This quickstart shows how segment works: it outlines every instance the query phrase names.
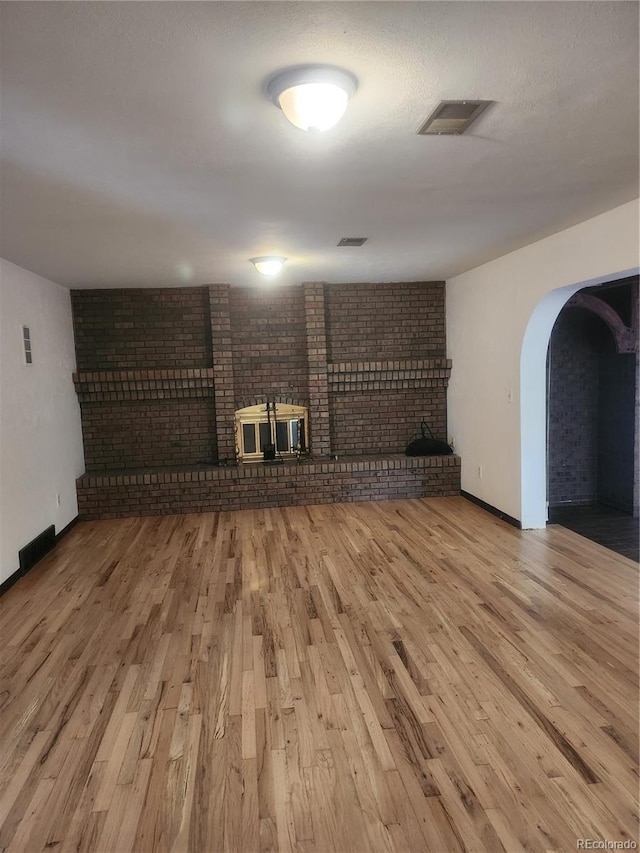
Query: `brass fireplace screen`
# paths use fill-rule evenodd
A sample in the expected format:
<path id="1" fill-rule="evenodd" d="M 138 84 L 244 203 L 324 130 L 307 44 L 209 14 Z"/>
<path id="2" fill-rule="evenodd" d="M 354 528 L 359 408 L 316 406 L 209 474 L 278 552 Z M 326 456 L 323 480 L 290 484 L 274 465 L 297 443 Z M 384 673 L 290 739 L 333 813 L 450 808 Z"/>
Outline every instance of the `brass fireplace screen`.
<path id="1" fill-rule="evenodd" d="M 269 401 L 265 403 L 246 407 L 236 410 L 235 415 L 236 450 L 239 460 L 244 462 L 269 461 L 279 458 L 295 458 L 306 451 L 308 444 L 308 411 L 305 407 Z"/>

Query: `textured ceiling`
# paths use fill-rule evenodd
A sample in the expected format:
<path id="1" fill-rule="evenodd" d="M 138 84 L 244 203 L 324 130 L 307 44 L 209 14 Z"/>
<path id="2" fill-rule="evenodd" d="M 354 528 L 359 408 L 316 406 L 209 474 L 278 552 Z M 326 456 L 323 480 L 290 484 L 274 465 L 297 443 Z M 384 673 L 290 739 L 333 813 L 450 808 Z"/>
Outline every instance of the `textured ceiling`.
<path id="1" fill-rule="evenodd" d="M 638 196 L 638 4 L 634 2 L 100 2 L 2 2 L 2 133 L 0 255 L 59 283 L 73 287 L 158 286 L 212 282 L 251 283 L 260 279 L 246 259 L 275 253 L 289 257 L 281 282 L 439 279 L 448 277 Z M 340 125 L 325 134 L 311 135 L 293 128 L 263 94 L 264 79 L 283 66 L 322 61 L 346 67 L 358 77 L 359 87 Z M 496 101 L 463 137 L 420 137 L 415 132 L 440 99 L 490 99 Z M 336 248 L 342 236 L 368 236 L 363 249 Z"/>

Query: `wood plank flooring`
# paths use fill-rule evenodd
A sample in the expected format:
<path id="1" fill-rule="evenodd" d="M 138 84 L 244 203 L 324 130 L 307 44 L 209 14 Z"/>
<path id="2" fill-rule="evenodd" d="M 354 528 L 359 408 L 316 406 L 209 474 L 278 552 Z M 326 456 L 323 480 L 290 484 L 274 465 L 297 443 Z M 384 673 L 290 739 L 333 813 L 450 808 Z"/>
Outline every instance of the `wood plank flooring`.
<path id="1" fill-rule="evenodd" d="M 0 598 L 0 851 L 140 851 L 358 853 L 493 851 L 574 851 L 578 840 L 638 841 L 638 565 L 559 527 L 521 533 L 459 497 L 80 523 L 33 571 Z"/>

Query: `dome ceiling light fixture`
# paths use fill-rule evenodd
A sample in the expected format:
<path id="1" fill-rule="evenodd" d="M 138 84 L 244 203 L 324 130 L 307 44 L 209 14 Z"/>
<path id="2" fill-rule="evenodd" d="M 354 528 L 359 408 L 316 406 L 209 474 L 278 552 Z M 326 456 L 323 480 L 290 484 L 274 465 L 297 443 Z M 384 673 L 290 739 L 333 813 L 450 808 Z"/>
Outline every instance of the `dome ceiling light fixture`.
<path id="1" fill-rule="evenodd" d="M 249 259 L 259 273 L 265 276 L 273 276 L 278 274 L 281 270 L 286 259 L 287 258 L 272 256 L 261 256 Z"/>
<path id="2" fill-rule="evenodd" d="M 329 65 L 302 65 L 289 68 L 279 72 L 268 81 L 267 94 L 274 104 L 279 107 L 290 122 L 300 129 L 308 131 L 326 131 L 337 123 L 345 112 L 349 100 L 355 92 L 358 84 L 355 76 L 348 71 Z"/>

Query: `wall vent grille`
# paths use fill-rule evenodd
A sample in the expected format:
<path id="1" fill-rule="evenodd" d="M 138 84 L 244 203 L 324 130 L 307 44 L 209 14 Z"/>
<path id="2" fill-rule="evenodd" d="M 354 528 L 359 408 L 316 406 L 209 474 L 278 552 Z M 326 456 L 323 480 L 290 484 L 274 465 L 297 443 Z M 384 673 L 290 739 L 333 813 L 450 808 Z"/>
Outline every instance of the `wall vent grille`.
<path id="1" fill-rule="evenodd" d="M 25 326 L 22 327 L 23 335 L 23 340 L 25 359 L 26 364 L 32 364 L 32 352 L 31 343 L 30 328 Z"/>
<path id="2" fill-rule="evenodd" d="M 25 546 L 18 552 L 19 560 L 19 569 L 20 573 L 25 573 L 31 568 L 47 553 L 56 545 L 55 529 L 54 525 L 51 525 Z"/>

